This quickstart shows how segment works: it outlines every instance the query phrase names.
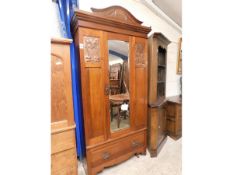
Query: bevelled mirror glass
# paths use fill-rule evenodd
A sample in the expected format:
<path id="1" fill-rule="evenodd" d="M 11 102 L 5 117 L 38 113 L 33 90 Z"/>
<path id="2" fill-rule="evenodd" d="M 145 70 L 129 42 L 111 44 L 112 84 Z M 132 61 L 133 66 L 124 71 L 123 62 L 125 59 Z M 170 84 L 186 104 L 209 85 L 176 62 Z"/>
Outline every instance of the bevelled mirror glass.
<path id="1" fill-rule="evenodd" d="M 116 40 L 108 40 L 108 49 L 109 73 L 109 88 L 110 116 L 110 124 L 111 132 L 113 132 L 130 127 L 130 108 L 129 81 L 129 43 L 124 41 Z"/>

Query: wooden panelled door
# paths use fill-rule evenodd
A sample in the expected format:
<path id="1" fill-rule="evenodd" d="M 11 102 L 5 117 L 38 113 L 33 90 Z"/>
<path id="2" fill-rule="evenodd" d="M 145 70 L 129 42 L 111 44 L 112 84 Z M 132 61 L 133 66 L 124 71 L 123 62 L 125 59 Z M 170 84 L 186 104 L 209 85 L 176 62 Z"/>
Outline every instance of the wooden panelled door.
<path id="1" fill-rule="evenodd" d="M 147 62 L 148 64 L 147 55 L 147 43 L 146 45 L 147 40 L 143 38 L 135 37 L 134 38 L 133 45 L 134 47 L 133 52 L 135 59 L 135 118 L 134 116 L 135 121 L 135 125 L 136 129 L 145 128 L 147 124 L 147 117 L 144 116 L 147 116 Z"/>
<path id="2" fill-rule="evenodd" d="M 51 54 L 51 123 L 61 121 L 66 119 L 69 125 L 73 125 L 74 124 L 73 103 L 72 98 L 71 77 L 71 71 L 70 54 L 69 50 L 70 44 L 71 41 L 67 40 L 59 40 L 53 39 L 52 41 Z"/>
<path id="3" fill-rule="evenodd" d="M 114 34 L 106 32 L 89 29 L 80 28 L 79 29 L 79 40 L 81 71 L 82 72 L 81 79 L 83 84 L 82 88 L 83 108 L 85 124 L 85 134 L 87 145 L 97 144 L 112 136 L 114 137 L 133 129 L 137 129 L 146 128 L 147 123 L 146 119 L 147 111 L 147 48 L 146 39 L 137 37 L 132 37 Z M 129 43 L 129 69 L 130 105 L 130 127 L 114 133 L 110 133 L 110 112 L 109 91 L 109 71 L 108 48 L 107 50 L 108 39 L 115 39 L 119 40 L 128 41 Z"/>
<path id="4" fill-rule="evenodd" d="M 81 75 L 82 87 L 83 108 L 85 124 L 85 134 L 87 146 L 103 142 L 110 137 L 117 137 L 122 134 L 134 130 L 146 128 L 147 122 L 147 70 L 147 40 L 143 38 L 123 35 L 110 33 L 110 32 L 99 31 L 91 29 L 86 29 L 79 27 L 79 40 L 80 58 L 82 77 Z M 108 39 L 113 39 L 125 41 L 129 43 L 129 75 L 130 117 L 130 128 L 122 129 L 116 132 L 111 132 L 110 119 L 111 118 L 110 114 L 109 87 L 109 73 L 108 50 Z"/>
<path id="5" fill-rule="evenodd" d="M 103 57 L 104 59 L 103 46 L 103 33 L 104 32 L 90 29 L 84 29 L 80 27 L 79 30 L 80 35 L 79 36 L 80 60 L 82 76 L 81 75 L 82 89 L 83 111 L 84 112 L 86 145 L 88 146 L 102 142 L 106 139 L 106 108 L 104 98 L 104 62 Z"/>

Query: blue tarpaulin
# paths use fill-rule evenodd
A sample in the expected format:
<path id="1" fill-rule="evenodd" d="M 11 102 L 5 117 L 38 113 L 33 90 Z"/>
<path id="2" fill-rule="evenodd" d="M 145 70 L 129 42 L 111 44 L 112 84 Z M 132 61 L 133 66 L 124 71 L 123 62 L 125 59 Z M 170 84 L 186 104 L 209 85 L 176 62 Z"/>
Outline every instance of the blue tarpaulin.
<path id="1" fill-rule="evenodd" d="M 85 155 L 85 148 L 84 133 L 83 122 L 82 111 L 81 84 L 80 77 L 79 72 L 80 74 L 79 67 L 79 56 L 75 47 L 74 40 L 72 41 L 70 48 L 70 52 L 72 76 L 72 87 L 73 99 L 74 117 L 76 125 L 76 137 L 77 153 L 81 161 Z M 71 20 L 74 13 L 74 8 L 78 8 L 78 1 L 76 0 L 57 0 L 58 5 L 59 7 L 59 11 L 61 20 L 62 32 L 65 38 L 73 39 L 72 36 L 71 32 L 70 25 Z"/>

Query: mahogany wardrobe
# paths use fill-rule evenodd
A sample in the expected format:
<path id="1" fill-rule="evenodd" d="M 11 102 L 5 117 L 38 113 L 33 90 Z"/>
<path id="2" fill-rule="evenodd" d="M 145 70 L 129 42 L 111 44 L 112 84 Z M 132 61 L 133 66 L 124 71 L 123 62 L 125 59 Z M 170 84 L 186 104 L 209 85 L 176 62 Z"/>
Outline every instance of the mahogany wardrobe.
<path id="1" fill-rule="evenodd" d="M 92 12 L 88 12 L 77 10 L 74 15 L 72 21 L 72 28 L 75 42 L 80 59 L 81 72 L 82 96 L 83 111 L 85 131 L 86 153 L 86 158 L 88 175 L 94 175 L 101 171 L 105 168 L 124 161 L 136 154 L 146 154 L 147 116 L 147 103 L 148 87 L 147 83 L 148 71 L 147 67 L 148 63 L 147 52 L 147 34 L 151 31 L 150 27 L 141 26 L 142 22 L 138 20 L 129 12 L 125 9 L 119 6 L 112 6 L 104 9 L 96 9 L 92 8 Z"/>

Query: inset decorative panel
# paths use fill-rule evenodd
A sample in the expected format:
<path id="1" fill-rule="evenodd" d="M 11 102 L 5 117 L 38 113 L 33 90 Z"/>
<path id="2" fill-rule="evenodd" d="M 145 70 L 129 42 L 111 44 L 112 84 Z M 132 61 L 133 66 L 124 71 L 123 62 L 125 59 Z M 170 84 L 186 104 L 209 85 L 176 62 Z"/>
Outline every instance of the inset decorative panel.
<path id="1" fill-rule="evenodd" d="M 83 38 L 84 44 L 84 56 L 85 62 L 99 62 L 100 60 L 100 39 L 97 37 L 84 36 Z"/>
<path id="2" fill-rule="evenodd" d="M 145 45 L 141 43 L 136 43 L 135 50 L 136 54 L 135 52 L 136 61 L 136 65 L 141 64 L 145 64 L 144 55 L 144 53 Z"/>
<path id="3" fill-rule="evenodd" d="M 64 67 L 64 60 L 60 57 L 56 55 L 52 54 L 51 67 L 52 65 L 51 80 L 52 80 L 51 83 L 52 89 L 51 93 L 52 115 L 54 117 L 52 117 L 54 121 L 51 122 L 53 122 L 62 120 L 63 118 L 67 116 L 67 102 L 65 92 L 65 86 Z"/>

